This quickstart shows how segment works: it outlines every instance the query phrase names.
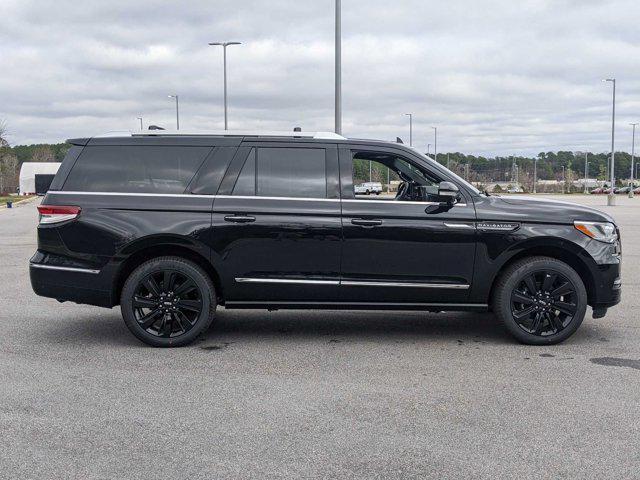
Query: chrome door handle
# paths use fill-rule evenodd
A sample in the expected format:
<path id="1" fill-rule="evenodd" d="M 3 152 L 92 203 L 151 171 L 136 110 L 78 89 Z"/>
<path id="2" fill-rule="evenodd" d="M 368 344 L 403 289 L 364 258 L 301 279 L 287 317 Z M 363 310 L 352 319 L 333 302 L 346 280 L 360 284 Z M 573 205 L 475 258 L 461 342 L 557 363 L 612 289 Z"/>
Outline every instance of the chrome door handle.
<path id="1" fill-rule="evenodd" d="M 257 219 L 256 218 L 252 216 L 240 215 L 228 215 L 224 217 L 224 220 L 228 222 L 243 223 L 248 223 L 253 222 Z"/>
<path id="2" fill-rule="evenodd" d="M 350 220 L 353 225 L 363 226 L 366 227 L 370 227 L 382 225 L 382 220 L 376 219 L 365 219 L 358 218 Z"/>

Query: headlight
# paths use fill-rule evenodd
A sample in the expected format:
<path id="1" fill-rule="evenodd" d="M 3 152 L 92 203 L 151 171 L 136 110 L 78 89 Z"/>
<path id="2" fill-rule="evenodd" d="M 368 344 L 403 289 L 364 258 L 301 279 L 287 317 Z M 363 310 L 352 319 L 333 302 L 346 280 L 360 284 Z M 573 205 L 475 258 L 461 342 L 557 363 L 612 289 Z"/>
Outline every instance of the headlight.
<path id="1" fill-rule="evenodd" d="M 614 243 L 617 239 L 617 235 L 615 225 L 609 222 L 592 222 L 574 221 L 575 228 L 584 234 L 598 241 L 608 243 Z"/>

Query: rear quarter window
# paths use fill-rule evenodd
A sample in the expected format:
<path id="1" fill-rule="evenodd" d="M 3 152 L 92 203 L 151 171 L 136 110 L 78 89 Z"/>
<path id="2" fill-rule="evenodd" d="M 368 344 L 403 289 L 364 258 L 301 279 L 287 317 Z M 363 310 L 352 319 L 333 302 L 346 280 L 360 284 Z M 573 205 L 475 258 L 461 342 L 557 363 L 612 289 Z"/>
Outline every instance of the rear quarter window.
<path id="1" fill-rule="evenodd" d="M 183 193 L 213 147 L 157 146 L 86 146 L 70 172 L 64 185 L 65 191 L 137 193 Z"/>

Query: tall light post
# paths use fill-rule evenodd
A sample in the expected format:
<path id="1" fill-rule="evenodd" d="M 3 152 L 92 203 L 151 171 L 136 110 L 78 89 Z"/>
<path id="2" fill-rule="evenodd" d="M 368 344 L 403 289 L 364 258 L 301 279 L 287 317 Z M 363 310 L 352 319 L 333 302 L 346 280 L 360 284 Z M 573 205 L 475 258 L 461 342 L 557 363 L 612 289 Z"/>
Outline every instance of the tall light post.
<path id="1" fill-rule="evenodd" d="M 431 155 L 430 154 L 430 148 L 431 144 L 429 143 L 427 146 L 427 156 Z"/>
<path id="2" fill-rule="evenodd" d="M 335 5 L 335 133 L 342 134 L 342 100 L 341 77 L 341 0 L 336 0 Z"/>
<path id="3" fill-rule="evenodd" d="M 610 167 L 611 191 L 608 196 L 608 206 L 615 206 L 615 196 L 614 192 L 615 184 L 615 119 L 615 107 L 616 85 L 616 78 L 608 78 L 603 80 L 603 82 L 612 82 L 613 86 L 612 107 L 612 119 L 611 142 L 611 163 Z"/>
<path id="4" fill-rule="evenodd" d="M 434 130 L 434 158 L 437 162 L 437 127 L 432 126 L 431 128 Z"/>
<path id="5" fill-rule="evenodd" d="M 168 98 L 173 98 L 175 99 L 176 113 L 176 129 L 179 130 L 179 95 L 175 94 L 173 95 L 168 95 Z"/>
<path id="6" fill-rule="evenodd" d="M 404 115 L 409 117 L 409 131 L 410 135 L 409 142 L 411 147 L 412 145 L 412 113 L 405 113 Z"/>
<path id="7" fill-rule="evenodd" d="M 566 186 L 565 175 L 565 166 L 562 166 L 562 192 L 564 195 Z"/>
<path id="8" fill-rule="evenodd" d="M 631 168 L 631 173 L 629 186 L 630 187 L 628 195 L 630 199 L 634 197 L 634 168 L 635 146 L 635 130 L 638 123 L 631 123 L 630 125 L 633 127 L 632 142 Z"/>
<path id="9" fill-rule="evenodd" d="M 228 131 L 228 113 L 227 90 L 227 56 L 226 51 L 228 46 L 235 45 L 240 45 L 242 42 L 210 42 L 209 45 L 212 46 L 223 46 L 223 68 L 224 98 L 224 129 Z"/>
<path id="10" fill-rule="evenodd" d="M 534 194 L 537 193 L 536 191 L 537 177 L 537 162 L 538 158 L 536 157 L 534 157 L 534 169 L 533 188 L 533 192 Z"/>
<path id="11" fill-rule="evenodd" d="M 585 161 L 584 186 L 584 192 L 585 194 L 588 193 L 587 183 L 588 175 L 588 152 L 585 152 Z"/>
<path id="12" fill-rule="evenodd" d="M 143 128 L 143 117 L 137 117 L 137 118 L 140 122 L 140 129 L 142 132 Z"/>

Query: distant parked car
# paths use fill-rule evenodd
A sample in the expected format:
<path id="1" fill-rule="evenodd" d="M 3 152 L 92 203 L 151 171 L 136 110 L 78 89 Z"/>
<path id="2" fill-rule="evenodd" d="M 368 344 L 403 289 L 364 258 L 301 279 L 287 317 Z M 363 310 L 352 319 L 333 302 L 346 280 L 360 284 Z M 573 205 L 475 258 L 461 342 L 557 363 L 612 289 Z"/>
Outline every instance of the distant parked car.
<path id="1" fill-rule="evenodd" d="M 628 194 L 631 189 L 628 185 L 627 187 L 622 187 L 614 189 L 614 193 L 619 194 Z"/>
<path id="2" fill-rule="evenodd" d="M 638 187 L 636 187 L 633 191 L 634 194 L 640 194 L 640 186 Z"/>
<path id="3" fill-rule="evenodd" d="M 593 194 L 603 194 L 604 192 L 604 188 L 602 187 L 599 187 L 592 189 L 590 193 Z"/>
<path id="4" fill-rule="evenodd" d="M 364 194 L 369 195 L 374 193 L 378 196 L 382 191 L 382 184 L 379 182 L 366 182 L 355 186 L 354 189 L 356 194 Z"/>
<path id="5" fill-rule="evenodd" d="M 612 190 L 610 189 L 612 188 L 606 187 L 608 188 L 604 188 L 602 193 L 605 194 L 610 194 Z"/>

